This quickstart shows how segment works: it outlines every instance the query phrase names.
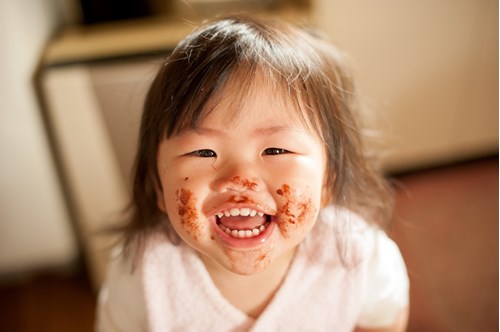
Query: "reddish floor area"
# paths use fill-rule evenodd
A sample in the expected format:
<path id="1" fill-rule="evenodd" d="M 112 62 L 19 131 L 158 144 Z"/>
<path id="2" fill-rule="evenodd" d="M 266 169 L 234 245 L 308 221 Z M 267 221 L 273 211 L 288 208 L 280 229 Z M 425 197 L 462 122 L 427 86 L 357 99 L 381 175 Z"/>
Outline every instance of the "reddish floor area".
<path id="1" fill-rule="evenodd" d="M 83 273 L 62 274 L 54 272 L 55 273 L 47 273 L 37 276 L 26 277 L 16 283 L 0 287 L 0 331 L 23 332 L 61 332 L 65 331 L 80 332 L 86 332 L 93 331 L 95 297 L 87 278 Z"/>
<path id="2" fill-rule="evenodd" d="M 411 283 L 411 311 L 409 331 L 498 331 L 498 252 L 499 219 L 498 210 L 498 158 L 408 175 L 400 178 L 400 184 L 397 192 L 395 218 L 392 234 L 398 243 L 408 267 Z"/>

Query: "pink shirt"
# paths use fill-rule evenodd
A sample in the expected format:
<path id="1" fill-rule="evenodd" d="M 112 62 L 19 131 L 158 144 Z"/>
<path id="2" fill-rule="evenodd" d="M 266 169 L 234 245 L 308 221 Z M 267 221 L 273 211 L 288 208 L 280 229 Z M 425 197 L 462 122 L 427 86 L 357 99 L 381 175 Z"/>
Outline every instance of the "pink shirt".
<path id="1" fill-rule="evenodd" d="M 251 318 L 233 306 L 220 294 L 198 256 L 192 249 L 183 243 L 177 247 L 169 242 L 165 235 L 159 233 L 149 239 L 142 265 L 134 273 L 130 273 L 130 264 L 119 257 L 111 262 L 108 278 L 100 293 L 97 327 L 98 331 L 303 331 L 352 331 L 355 327 L 378 328 L 392 325 L 401 309 L 408 305 L 408 278 L 404 264 L 397 246 L 380 230 L 368 225 L 357 216 L 347 211 L 329 207 L 322 210 L 317 224 L 299 247 L 283 283 L 271 302 L 258 319 Z"/>

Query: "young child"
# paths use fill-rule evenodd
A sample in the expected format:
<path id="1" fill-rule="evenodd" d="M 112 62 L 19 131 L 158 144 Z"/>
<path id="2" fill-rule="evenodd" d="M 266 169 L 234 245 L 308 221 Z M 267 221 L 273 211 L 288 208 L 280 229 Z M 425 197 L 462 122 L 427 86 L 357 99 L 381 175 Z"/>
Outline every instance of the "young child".
<path id="1" fill-rule="evenodd" d="M 125 232 L 123 247 L 111 261 L 108 277 L 100 293 L 97 324 L 98 331 L 354 331 L 403 331 L 406 325 L 408 302 L 408 278 L 399 250 L 381 229 L 390 217 L 390 196 L 387 186 L 363 151 L 360 131 L 355 119 L 356 105 L 353 84 L 338 51 L 312 34 L 282 22 L 230 16 L 205 25 L 180 42 L 157 75 L 147 95 L 140 133 L 133 192 L 133 217 Z"/>

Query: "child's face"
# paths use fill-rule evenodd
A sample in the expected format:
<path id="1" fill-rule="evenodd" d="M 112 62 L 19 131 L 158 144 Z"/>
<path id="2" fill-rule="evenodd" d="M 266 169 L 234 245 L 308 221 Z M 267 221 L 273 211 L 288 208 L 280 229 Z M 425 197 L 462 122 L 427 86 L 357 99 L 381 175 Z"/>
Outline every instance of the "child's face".
<path id="1" fill-rule="evenodd" d="M 256 84 L 254 89 L 238 103 L 233 103 L 231 87 L 225 89 L 220 100 L 196 130 L 188 131 L 162 142 L 158 154 L 158 168 L 163 190 L 159 194 L 159 207 L 167 213 L 174 229 L 183 240 L 196 250 L 231 271 L 241 274 L 251 274 L 261 271 L 284 255 L 291 254 L 298 243 L 302 240 L 315 224 L 321 203 L 326 163 L 324 145 L 316 133 L 304 127 L 298 118 L 292 103 L 281 100 L 271 88 Z M 227 111 L 235 107 L 240 107 L 236 116 L 230 117 L 236 111 Z"/>

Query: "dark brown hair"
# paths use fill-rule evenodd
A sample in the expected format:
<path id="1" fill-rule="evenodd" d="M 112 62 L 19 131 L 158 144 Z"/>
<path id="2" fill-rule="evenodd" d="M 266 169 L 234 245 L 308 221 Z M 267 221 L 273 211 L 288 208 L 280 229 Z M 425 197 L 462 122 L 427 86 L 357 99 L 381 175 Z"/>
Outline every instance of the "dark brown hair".
<path id="1" fill-rule="evenodd" d="M 382 176 L 373 168 L 372 160 L 366 156 L 362 142 L 362 136 L 355 117 L 358 110 L 352 78 L 344 63 L 343 57 L 333 46 L 307 31 L 279 21 L 270 21 L 245 17 L 228 17 L 206 24 L 181 41 L 159 71 L 151 86 L 145 102 L 140 131 L 133 186 L 132 213 L 130 222 L 126 229 L 126 246 L 133 239 L 141 240 L 148 231 L 162 225 L 172 240 L 176 238 L 174 232 L 170 227 L 165 215 L 157 206 L 157 192 L 161 186 L 158 179 L 157 160 L 157 150 L 163 140 L 196 126 L 209 112 L 208 103 L 219 94 L 228 81 L 236 75 L 243 87 L 251 84 L 258 72 L 273 78 L 280 91 L 294 102 L 303 117 L 324 141 L 327 158 L 326 193 L 329 202 L 349 209 L 364 217 L 367 221 L 383 225 L 389 220 L 391 207 L 388 187 Z"/>

